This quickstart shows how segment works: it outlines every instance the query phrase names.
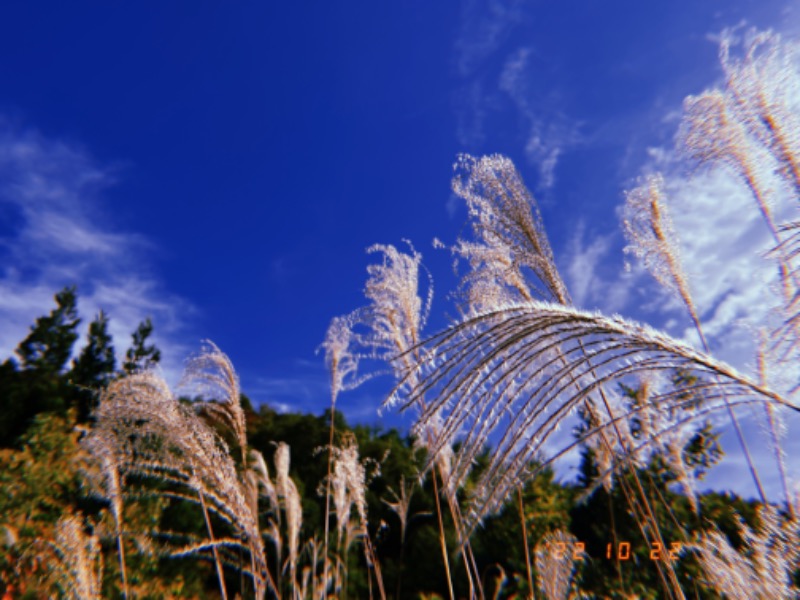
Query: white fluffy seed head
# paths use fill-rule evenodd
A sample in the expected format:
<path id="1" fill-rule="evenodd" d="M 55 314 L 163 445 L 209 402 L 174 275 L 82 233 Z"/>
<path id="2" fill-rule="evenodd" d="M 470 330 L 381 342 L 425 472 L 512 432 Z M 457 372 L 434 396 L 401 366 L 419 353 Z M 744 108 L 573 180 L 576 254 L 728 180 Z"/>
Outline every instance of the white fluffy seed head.
<path id="1" fill-rule="evenodd" d="M 462 154 L 454 166 L 453 191 L 466 201 L 473 232 L 473 240 L 459 239 L 451 250 L 456 258 L 465 260 L 471 268 L 460 284 L 470 313 L 476 314 L 514 302 L 529 301 L 537 297 L 556 301 L 562 304 L 571 304 L 566 287 L 557 269 L 536 203 L 510 159 L 499 154 L 477 158 Z"/>
<path id="2" fill-rule="evenodd" d="M 783 518 L 774 506 L 768 505 L 760 508 L 758 516 L 762 526 L 756 531 L 751 529 L 739 518 L 739 533 L 745 544 L 744 553 L 738 552 L 730 543 L 726 535 L 717 530 L 704 533 L 694 548 L 698 553 L 699 561 L 707 579 L 713 588 L 728 598 L 739 600 L 754 598 L 797 598 L 800 591 L 792 582 L 799 555 L 797 541 L 798 525 L 796 520 Z"/>
<path id="3" fill-rule="evenodd" d="M 360 531 L 365 530 L 367 526 L 367 503 L 366 499 L 367 475 L 366 464 L 376 464 L 369 460 L 360 461 L 357 442 L 355 436 L 350 432 L 346 432 L 343 437 L 341 445 L 332 449 L 333 457 L 333 471 L 331 477 L 331 485 L 340 539 L 349 523 L 352 507 L 355 507 L 358 518 L 358 526 Z"/>
<path id="4" fill-rule="evenodd" d="M 537 582 L 547 600 L 566 600 L 569 596 L 573 576 L 575 568 L 574 552 L 577 539 L 568 532 L 556 531 L 545 534 L 535 551 L 535 558 L 537 574 Z"/>
<path id="5" fill-rule="evenodd" d="M 82 519 L 72 514 L 66 514 L 59 519 L 55 528 L 55 540 L 38 540 L 32 547 L 40 550 L 47 558 L 46 564 L 48 571 L 45 579 L 61 591 L 62 597 L 74 600 L 97 600 L 101 599 L 103 564 L 100 542 L 97 536 L 86 533 L 86 525 Z"/>
<path id="6" fill-rule="evenodd" d="M 277 447 L 275 452 L 274 459 L 276 470 L 276 478 L 279 494 L 283 495 L 286 493 L 285 489 L 289 480 L 290 460 L 290 447 L 284 442 L 280 442 Z"/>
<path id="7" fill-rule="evenodd" d="M 365 295 L 370 302 L 370 323 L 372 334 L 367 342 L 380 354 L 389 359 L 396 372 L 402 373 L 409 363 L 410 357 L 393 358 L 410 350 L 421 342 L 421 332 L 425 325 L 430 308 L 433 286 L 429 286 L 427 299 L 424 303 L 420 295 L 420 270 L 422 255 L 414 250 L 412 245 L 410 254 L 402 253 L 394 246 L 377 244 L 368 249 L 368 253 L 380 253 L 383 259 L 382 263 L 369 265 L 367 269 L 369 276 L 365 288 Z"/>
<path id="8" fill-rule="evenodd" d="M 629 245 L 625 248 L 625 252 L 635 255 L 653 275 L 660 284 L 684 298 L 689 296 L 688 285 L 681 264 L 678 248 L 678 238 L 673 226 L 665 199 L 665 182 L 660 174 L 648 175 L 635 189 L 626 192 L 626 202 L 624 210 L 623 227 Z"/>
<path id="9" fill-rule="evenodd" d="M 241 452 L 242 465 L 247 466 L 247 443 L 246 418 L 241 405 L 241 396 L 239 378 L 228 356 L 221 351 L 213 342 L 206 340 L 200 354 L 189 360 L 182 380 L 181 385 L 201 394 L 205 400 L 196 405 L 197 410 L 212 423 L 231 435 L 238 445 Z"/>
<path id="10" fill-rule="evenodd" d="M 139 372 L 113 382 L 103 391 L 96 414 L 95 432 L 112 440 L 120 474 L 131 474 L 151 480 L 161 481 L 189 499 L 200 500 L 236 532 L 238 547 L 250 554 L 254 568 L 253 576 L 258 590 L 264 584 L 261 575 L 265 570 L 266 561 L 261 543 L 257 517 L 248 498 L 247 486 L 240 477 L 226 444 L 219 434 L 192 410 L 175 398 L 162 378 L 154 372 Z M 176 555 L 208 550 L 208 544 L 193 545 L 174 551 Z"/>

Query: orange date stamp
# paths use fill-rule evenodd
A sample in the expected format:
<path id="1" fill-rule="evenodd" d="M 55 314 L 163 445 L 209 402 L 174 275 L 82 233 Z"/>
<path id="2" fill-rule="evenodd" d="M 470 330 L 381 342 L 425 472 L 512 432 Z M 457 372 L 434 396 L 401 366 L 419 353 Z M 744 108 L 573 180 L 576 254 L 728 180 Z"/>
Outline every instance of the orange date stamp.
<path id="1" fill-rule="evenodd" d="M 587 556 L 585 542 L 552 542 L 546 547 L 555 559 L 560 560 L 568 557 L 577 561 L 585 560 Z M 673 542 L 667 545 L 659 542 L 651 542 L 649 546 L 649 559 L 653 561 L 665 560 L 672 561 L 678 561 L 682 546 L 681 542 Z M 626 561 L 632 559 L 633 549 L 631 542 L 620 542 L 607 544 L 604 558 L 609 560 Z"/>

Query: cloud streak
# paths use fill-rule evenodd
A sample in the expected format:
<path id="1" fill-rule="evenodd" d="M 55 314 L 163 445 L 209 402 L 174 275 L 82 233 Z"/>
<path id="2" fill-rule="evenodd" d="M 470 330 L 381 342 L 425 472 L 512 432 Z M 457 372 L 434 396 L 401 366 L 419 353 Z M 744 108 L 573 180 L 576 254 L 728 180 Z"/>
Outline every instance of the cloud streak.
<path id="1" fill-rule="evenodd" d="M 455 42 L 456 62 L 459 74 L 464 78 L 473 75 L 498 49 L 508 37 L 522 16 L 522 3 L 517 0 L 470 0 L 462 5 L 460 24 L 460 32 Z"/>
<path id="2" fill-rule="evenodd" d="M 645 172 L 659 171 L 664 175 L 667 205 L 678 237 L 677 249 L 703 329 L 713 355 L 754 377 L 759 329 L 771 330 L 777 323 L 780 302 L 778 265 L 766 255 L 775 244 L 750 191 L 733 171 L 723 166 L 688 172 L 687 166 L 674 151 L 660 149 L 650 153 L 650 159 L 644 168 Z M 656 285 L 642 268 L 633 273 L 635 286 L 644 290 L 651 299 L 649 308 L 662 307 L 656 325 L 698 348 L 702 347 L 697 331 L 690 324 L 687 310 L 674 296 Z M 756 489 L 747 476 L 730 477 L 732 469 L 744 474 L 747 470 L 738 442 L 733 435 L 730 420 L 719 414 L 713 423 L 722 434 L 722 444 L 728 454 L 720 467 L 711 471 L 705 485 L 733 490 L 740 494 L 753 495 Z M 764 471 L 763 481 L 770 497 L 781 498 L 782 494 L 769 438 L 762 433 L 764 418 L 763 410 L 738 411 L 750 450 L 760 471 Z M 795 442 L 785 439 L 784 450 L 791 456 L 798 446 Z M 795 415 L 785 415 L 793 427 L 800 425 Z M 776 207 L 777 212 L 785 215 L 791 207 Z"/>
<path id="3" fill-rule="evenodd" d="M 144 317 L 151 316 L 155 325 L 154 340 L 162 350 L 164 372 L 172 382 L 176 381 L 188 346 L 183 342 L 191 316 L 197 311 L 190 303 L 168 292 L 160 281 L 150 273 L 150 255 L 154 247 L 144 236 L 116 228 L 108 206 L 108 197 L 118 178 L 119 165 L 100 165 L 87 150 L 76 144 L 49 138 L 30 128 L 25 128 L 0 117 L 0 208 L 5 217 L 0 226 L 0 254 L 3 258 L 0 277 L 0 357 L 11 356 L 16 345 L 25 335 L 36 317 L 46 314 L 54 307 L 53 294 L 66 285 L 77 285 L 82 336 L 97 312 L 102 309 L 111 316 L 110 329 L 119 360 L 130 342 L 130 334 Z"/>
<path id="4" fill-rule="evenodd" d="M 523 143 L 521 149 L 529 163 L 537 167 L 539 176 L 535 186 L 540 190 L 547 190 L 555 186 L 557 165 L 564 151 L 580 141 L 577 125 L 558 109 L 552 97 L 542 95 L 534 85 L 541 85 L 541 76 L 534 61 L 535 51 L 531 46 L 516 47 L 511 44 L 511 34 L 526 18 L 521 3 L 495 0 L 487 2 L 472 2 L 463 6 L 459 35 L 454 46 L 458 74 L 464 82 L 456 97 L 455 108 L 457 140 L 470 152 L 481 152 L 480 147 L 486 140 L 489 127 L 495 133 L 508 129 L 513 122 L 513 135 Z M 519 122 L 523 122 L 521 139 L 518 132 Z"/>
<path id="5" fill-rule="evenodd" d="M 579 142 L 580 138 L 576 125 L 568 120 L 563 114 L 548 107 L 546 102 L 536 99 L 536 95 L 531 87 L 531 82 L 535 80 L 530 61 L 533 50 L 527 46 L 519 49 L 507 58 L 499 78 L 499 89 L 511 99 L 518 113 L 528 128 L 524 149 L 526 157 L 530 163 L 538 166 L 539 172 L 538 186 L 542 189 L 552 188 L 555 184 L 555 174 L 559 158 L 565 149 Z"/>

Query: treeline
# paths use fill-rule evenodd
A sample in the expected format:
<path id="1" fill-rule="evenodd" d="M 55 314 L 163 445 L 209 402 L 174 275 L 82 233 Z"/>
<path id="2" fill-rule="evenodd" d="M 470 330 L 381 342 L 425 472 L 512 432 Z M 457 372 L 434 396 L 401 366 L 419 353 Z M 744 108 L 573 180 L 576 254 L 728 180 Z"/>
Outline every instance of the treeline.
<path id="1" fill-rule="evenodd" d="M 262 455 L 272 471 L 279 447 L 291 449 L 290 474 L 302 503 L 301 555 L 322 544 L 326 505 L 333 492 L 326 489 L 330 420 L 335 419 L 336 448 L 355 441 L 365 474 L 366 525 L 344 532 L 355 547 L 361 538 L 369 540 L 374 554 L 339 550 L 339 570 L 347 575 L 332 593 L 346 598 L 378 597 L 377 576 L 387 598 L 447 597 L 449 579 L 458 598 L 469 595 L 470 572 L 481 574 L 472 584 L 483 597 L 549 597 L 547 578 L 554 554 L 571 554 L 568 593 L 600 598 L 658 598 L 662 587 L 658 553 L 674 553 L 677 576 L 688 597 L 717 598 L 704 584 L 702 573 L 689 548 L 699 532 L 716 526 L 739 549 L 744 543 L 742 522 L 758 530 L 757 503 L 729 494 L 700 494 L 695 507 L 676 485 L 678 477 L 668 460 L 656 455 L 649 464 L 622 475 L 631 485 L 607 486 L 593 450 L 583 449 L 579 475 L 573 483 L 559 483 L 549 470 L 523 487 L 498 515 L 487 519 L 465 547 L 459 545 L 449 511 L 437 511 L 432 478 L 420 476 L 426 457 L 413 438 L 397 431 L 348 424 L 342 413 L 282 414 L 265 405 L 255 408 L 243 393 L 238 400 L 245 418 L 247 445 Z M 160 351 L 148 341 L 154 326 L 147 319 L 135 331 L 120 368 L 108 332 L 108 317 L 102 312 L 89 324 L 86 342 L 71 361 L 79 335 L 75 288 L 67 288 L 55 295 L 56 308 L 36 322 L 0 370 L 0 590 L 5 598 L 46 598 L 59 589 L 64 596 L 64 561 L 70 545 L 81 544 L 99 577 L 100 596 L 148 598 L 209 598 L 253 595 L 243 575 L 225 564 L 223 585 L 209 551 L 174 553 L 176 538 L 195 539 L 213 526 L 217 539 L 232 534 L 231 526 L 219 518 L 207 523 L 201 509 L 164 490 L 170 486 L 127 477 L 135 499 L 124 504 L 124 531 L 112 522 L 114 497 L 97 484 L 97 461 L 84 442 L 93 430 L 96 406 L 108 386 L 132 374 L 145 373 L 160 361 Z M 302 572 L 288 582 L 286 563 L 272 564 L 281 551 L 266 523 L 281 523 L 279 509 L 259 515 L 275 596 L 296 597 Z M 698 479 L 722 457 L 716 434 L 707 426 L 683 448 L 684 463 Z M 663 547 L 645 543 L 640 521 L 630 510 L 624 490 L 640 485 L 656 511 Z M 215 407 L 199 398 L 180 398 L 182 405 L 197 408 L 201 417 Z M 451 574 L 448 578 L 440 546 L 443 529 Z M 220 436 L 232 450 L 239 443 L 222 427 Z M 469 485 L 458 491 L 458 501 L 471 492 Z M 64 523 L 78 523 L 83 532 L 68 529 Z M 482 470 L 479 463 L 471 476 L 476 480 Z M 338 523 L 331 517 L 331 540 Z M 622 391 L 635 399 L 636 389 Z M 468 572 L 464 560 L 475 561 Z M 488 460 L 488 449 L 477 462 Z"/>
<path id="2" fill-rule="evenodd" d="M 108 317 L 102 310 L 89 325 L 85 344 L 74 359 L 70 359 L 79 336 L 78 328 L 82 320 L 78 318 L 76 289 L 68 286 L 55 295 L 56 307 L 48 315 L 38 318 L 25 339 L 20 342 L 15 351 L 15 357 L 7 358 L 0 367 L 0 447 L 16 447 L 35 416 L 42 413 L 63 413 L 74 408 L 79 422 L 86 422 L 97 399 L 97 393 L 110 379 L 158 364 L 161 353 L 156 346 L 147 342 L 154 328 L 149 318 L 142 322 L 133 334 L 131 346 L 126 350 L 121 368 L 117 371 L 117 361 L 108 328 Z"/>

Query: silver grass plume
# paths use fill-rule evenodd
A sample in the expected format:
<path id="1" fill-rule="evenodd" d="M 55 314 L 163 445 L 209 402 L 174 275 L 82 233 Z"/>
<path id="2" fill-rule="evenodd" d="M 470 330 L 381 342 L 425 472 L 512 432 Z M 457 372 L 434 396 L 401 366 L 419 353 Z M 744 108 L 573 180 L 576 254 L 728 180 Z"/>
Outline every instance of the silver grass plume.
<path id="1" fill-rule="evenodd" d="M 731 48 L 738 42 L 729 30 L 723 33 L 720 49 L 720 59 L 726 78 L 726 88 L 732 100 L 731 105 L 732 110 L 751 136 L 767 149 L 775 162 L 782 179 L 793 192 L 795 199 L 800 198 L 800 119 L 797 114 L 798 102 L 800 98 L 800 47 L 795 43 L 784 41 L 780 35 L 772 31 L 749 31 L 742 58 L 732 57 Z"/>
<path id="2" fill-rule="evenodd" d="M 117 453 L 114 441 L 107 432 L 99 428 L 94 428 L 80 442 L 89 457 L 89 468 L 85 470 L 85 479 L 92 492 L 105 499 L 109 502 L 114 525 L 122 580 L 124 597 L 128 598 L 127 571 L 125 557 L 123 530 L 124 515 L 123 510 L 123 483 L 119 468 L 120 458 Z"/>
<path id="3" fill-rule="evenodd" d="M 537 577 L 537 582 L 546 600 L 565 600 L 569 597 L 572 580 L 575 568 L 574 549 L 577 539 L 570 532 L 558 531 L 546 533 L 535 550 Z"/>
<path id="4" fill-rule="evenodd" d="M 629 244 L 625 249 L 626 253 L 634 254 L 647 268 L 661 285 L 678 295 L 694 314 L 693 304 L 678 252 L 678 237 L 674 229 L 664 198 L 664 179 L 660 174 L 648 175 L 639 186 L 626 193 L 626 202 L 623 215 L 623 228 Z"/>
<path id="5" fill-rule="evenodd" d="M 795 520 L 782 518 L 775 506 L 767 505 L 760 508 L 758 515 L 761 527 L 756 531 L 751 530 L 740 517 L 739 522 L 739 532 L 744 542 L 744 553 L 737 551 L 721 531 L 715 530 L 702 534 L 698 542 L 691 547 L 697 551 L 700 564 L 707 579 L 713 588 L 731 600 L 749 600 L 796 599 L 800 594 L 800 589 L 793 584 L 793 575 L 799 565 L 800 552 L 797 542 L 800 531 Z"/>
<path id="6" fill-rule="evenodd" d="M 641 259 L 660 284 L 677 295 L 683 302 L 692 320 L 705 352 L 709 353 L 709 346 L 680 262 L 677 249 L 677 240 L 665 202 L 664 181 L 661 175 L 649 175 L 640 186 L 627 193 L 623 221 L 625 234 L 631 244 L 624 249 Z M 760 480 L 740 424 L 733 410 L 729 408 L 728 412 L 762 501 L 766 500 Z M 669 463 L 676 468 L 679 479 L 686 489 L 690 489 L 689 479 L 683 466 L 682 448 L 672 446 L 666 455 Z M 694 493 L 689 493 L 689 498 L 694 498 Z M 695 511 L 697 506 L 693 500 Z"/>
<path id="7" fill-rule="evenodd" d="M 359 344 L 372 349 L 373 356 L 387 362 L 403 388 L 412 389 L 417 385 L 415 368 L 422 355 L 422 332 L 430 312 L 433 292 L 432 282 L 429 275 L 427 296 L 424 304 L 420 294 L 419 272 L 422 256 L 411 247 L 411 254 L 403 254 L 392 245 L 374 245 L 367 251 L 383 253 L 383 264 L 368 266 L 369 277 L 365 287 L 365 295 L 372 302 L 362 313 L 363 320 L 369 327 L 369 333 L 359 337 Z M 416 428 L 417 444 L 430 452 L 432 448 L 430 442 L 436 435 L 437 419 L 429 418 L 424 427 Z M 433 456 L 438 466 L 447 470 L 453 450 L 440 445 Z M 424 412 L 426 404 L 423 394 L 416 397 L 417 408 Z M 392 406 L 394 396 L 388 399 L 384 407 Z"/>
<path id="8" fill-rule="evenodd" d="M 367 514 L 366 491 L 368 473 L 365 465 L 377 465 L 368 459 L 362 462 L 359 457 L 358 445 L 355 437 L 350 431 L 344 435 L 340 446 L 332 448 L 333 462 L 333 471 L 331 481 L 339 538 L 342 539 L 343 533 L 350 520 L 351 508 L 355 506 L 358 517 L 359 531 L 366 531 L 367 523 Z"/>
<path id="9" fill-rule="evenodd" d="M 246 419 L 241 406 L 241 396 L 239 378 L 228 356 L 219 349 L 213 342 L 206 340 L 200 354 L 189 359 L 181 384 L 195 389 L 203 395 L 205 401 L 196 405 L 199 412 L 211 422 L 230 433 L 236 441 L 240 449 L 242 465 L 247 466 L 247 446 Z"/>
<path id="10" fill-rule="evenodd" d="M 330 323 L 322 347 L 325 351 L 325 361 L 329 371 L 331 394 L 331 408 L 329 433 L 327 471 L 325 479 L 325 505 L 323 547 L 327 553 L 329 546 L 331 488 L 333 464 L 332 452 L 335 430 L 335 411 L 337 398 L 341 391 L 358 386 L 367 377 L 357 378 L 360 356 L 357 349 L 359 337 L 354 332 L 354 327 L 364 320 L 365 309 L 361 309 L 345 316 L 335 317 Z M 327 581 L 328 577 L 329 558 L 326 554 L 323 563 L 323 580 Z"/>
<path id="11" fill-rule="evenodd" d="M 781 36 L 770 31 L 749 32 L 742 59 L 732 57 L 731 48 L 738 43 L 730 29 L 723 33 L 720 48 L 720 61 L 725 77 L 725 85 L 720 89 L 708 90 L 697 96 L 688 96 L 684 103 L 684 114 L 680 137 L 685 152 L 701 164 L 724 163 L 742 177 L 754 193 L 765 216 L 771 225 L 771 198 L 774 194 L 769 178 L 771 173 L 777 173 L 781 182 L 794 198 L 800 197 L 800 170 L 798 164 L 800 145 L 800 122 L 796 115 L 800 80 L 798 69 L 798 45 L 781 41 Z"/>
<path id="12" fill-rule="evenodd" d="M 276 470 L 276 489 L 284 510 L 287 532 L 289 552 L 289 566 L 292 577 L 292 584 L 296 585 L 295 576 L 298 558 L 300 529 L 302 525 L 302 501 L 296 485 L 289 475 L 290 465 L 290 448 L 286 443 L 280 442 L 277 447 L 274 458 Z"/>
<path id="13" fill-rule="evenodd" d="M 151 371 L 133 374 L 113 382 L 103 392 L 95 414 L 96 430 L 113 441 L 121 473 L 168 485 L 168 489 L 158 493 L 197 504 L 215 514 L 232 528 L 236 537 L 198 542 L 173 550 L 172 555 L 203 554 L 215 550 L 223 554 L 241 550 L 250 560 L 250 568 L 243 568 L 254 580 L 257 598 L 263 596 L 267 578 L 266 562 L 260 538 L 257 515 L 253 513 L 227 446 L 217 433 L 189 408 L 175 398 L 161 376 Z M 234 565 L 237 561 L 232 556 L 227 562 Z"/>
<path id="14" fill-rule="evenodd" d="M 265 460 L 261 452 L 251 449 L 249 453 L 248 469 L 243 473 L 243 481 L 246 496 L 252 512 L 257 515 L 259 513 L 258 502 L 259 498 L 267 498 L 271 509 L 275 514 L 279 509 L 279 502 L 276 488 L 269 476 L 269 471 Z"/>
<path id="15" fill-rule="evenodd" d="M 250 449 L 250 467 L 248 472 L 254 483 L 253 485 L 258 489 L 260 495 L 269 499 L 273 507 L 277 506 L 277 493 L 275 487 L 270 478 L 268 468 L 265 460 L 261 452 Z"/>
<path id="16" fill-rule="evenodd" d="M 90 431 L 89 435 L 81 440 L 81 445 L 92 460 L 92 469 L 88 469 L 84 472 L 85 480 L 93 493 L 109 501 L 111 512 L 115 522 L 119 526 L 122 520 L 123 502 L 122 483 L 119 468 L 121 458 L 117 453 L 114 439 L 110 436 L 108 431 L 99 428 Z"/>
<path id="17" fill-rule="evenodd" d="M 50 558 L 46 564 L 48 571 L 47 580 L 61 591 L 62 597 L 77 600 L 92 600 L 101 598 L 103 565 L 100 543 L 96 536 L 87 533 L 84 520 L 74 515 L 68 514 L 59 519 L 55 528 L 55 540 L 40 540 L 33 546 L 43 549 Z"/>
<path id="18" fill-rule="evenodd" d="M 791 199 L 793 209 L 800 198 L 800 71 L 800 45 L 782 40 L 781 36 L 771 31 L 759 32 L 752 30 L 747 33 L 741 58 L 733 57 L 732 48 L 739 43 L 730 29 L 723 32 L 720 48 L 720 59 L 725 77 L 725 87 L 687 98 L 684 105 L 684 116 L 680 135 L 685 152 L 701 164 L 724 164 L 740 176 L 751 192 L 773 238 L 775 245 L 769 256 L 779 264 L 786 321 L 776 333 L 776 349 L 784 353 L 795 350 L 800 333 L 800 323 L 797 298 L 800 290 L 800 275 L 794 262 L 792 224 L 787 227 L 776 222 L 774 214 L 780 202 Z"/>
<path id="19" fill-rule="evenodd" d="M 500 155 L 494 155 L 477 158 L 465 154 L 458 157 L 452 185 L 455 193 L 466 201 L 473 231 L 473 241 L 459 239 L 452 250 L 456 257 L 467 261 L 471 269 L 460 284 L 470 313 L 480 312 L 513 302 L 539 299 L 552 300 L 564 304 L 571 304 L 567 290 L 558 272 L 536 203 L 510 159 Z M 538 281 L 533 283 L 525 273 L 531 271 Z"/>
<path id="20" fill-rule="evenodd" d="M 364 317 L 370 328 L 369 334 L 361 338 L 361 344 L 373 351 L 375 357 L 386 361 L 397 374 L 407 369 L 413 362 L 413 351 L 421 341 L 421 333 L 430 312 L 433 290 L 429 277 L 427 297 L 424 302 L 420 295 L 420 270 L 422 255 L 411 246 L 409 254 L 400 252 L 394 246 L 377 244 L 368 249 L 368 253 L 381 253 L 383 262 L 366 267 L 369 275 L 364 292 L 370 304 Z"/>
<path id="21" fill-rule="evenodd" d="M 335 409 L 336 401 L 340 392 L 355 388 L 363 382 L 366 377 L 358 377 L 358 369 L 361 356 L 358 352 L 365 349 L 359 347 L 362 338 L 354 332 L 354 328 L 365 320 L 366 316 L 363 308 L 350 314 L 333 318 L 326 332 L 325 339 L 321 346 L 325 353 L 325 361 L 329 371 L 332 405 Z"/>
<path id="22" fill-rule="evenodd" d="M 565 419 L 583 406 L 592 405 L 600 388 L 610 389 L 620 382 L 635 381 L 654 370 L 669 373 L 678 370 L 696 378 L 688 388 L 657 393 L 651 400 L 663 410 L 682 407 L 686 394 L 700 394 L 704 399 L 702 407 L 689 411 L 683 419 L 668 425 L 669 431 L 698 421 L 730 405 L 768 402 L 800 411 L 798 407 L 729 366 L 647 326 L 545 302 L 534 302 L 503 308 L 466 320 L 429 339 L 430 352 L 406 377 L 420 379 L 409 395 L 399 391 L 393 400 L 407 407 L 415 406 L 422 395 L 431 398 L 419 418 L 417 427 L 423 426 L 431 418 L 444 418 L 432 442 L 433 455 L 462 435 L 460 451 L 456 454 L 448 487 L 455 489 L 462 487 L 476 457 L 491 439 L 495 449 L 470 501 L 465 525 L 467 535 L 485 516 L 499 509 L 505 497 L 558 457 L 575 447 L 581 439 L 561 449 L 532 472 L 530 466 L 544 450 Z M 607 432 L 642 409 L 628 408 L 618 416 L 606 419 L 585 433 L 582 439 Z M 640 452 L 669 432 L 660 430 L 631 451 Z M 447 355 L 447 362 L 437 359 Z"/>

